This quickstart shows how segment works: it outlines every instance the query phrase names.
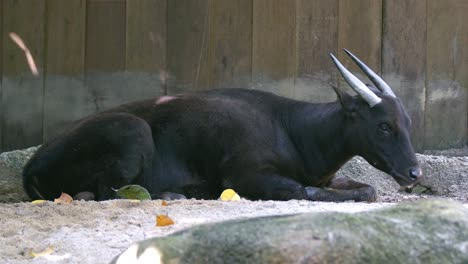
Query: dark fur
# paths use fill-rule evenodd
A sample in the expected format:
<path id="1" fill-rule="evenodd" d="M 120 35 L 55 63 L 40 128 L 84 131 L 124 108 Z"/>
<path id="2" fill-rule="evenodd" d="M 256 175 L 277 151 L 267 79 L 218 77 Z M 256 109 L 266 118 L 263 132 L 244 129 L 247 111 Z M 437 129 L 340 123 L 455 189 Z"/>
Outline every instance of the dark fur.
<path id="1" fill-rule="evenodd" d="M 138 184 L 146 187 L 155 198 L 166 192 L 180 193 L 188 197 L 216 199 L 225 188 L 234 188 L 243 198 L 258 199 L 371 200 L 375 199 L 375 192 L 371 186 L 357 183 L 340 189 L 339 182 L 334 185 L 332 179 L 336 171 L 353 156 L 360 155 L 376 167 L 392 175 L 403 186 L 414 182 L 409 175 L 409 169 L 418 165 L 409 138 L 410 120 L 399 100 L 378 94 L 384 101 L 371 109 L 362 99 L 337 91 L 340 101 L 324 104 L 314 104 L 288 99 L 261 91 L 242 89 L 223 89 L 181 95 L 165 102 L 157 103 L 158 98 L 131 103 L 85 118 L 59 137 L 44 144 L 30 160 L 24 170 L 24 186 L 31 199 L 52 199 L 64 192 L 73 195 L 85 191 L 95 193 L 97 201 L 114 197 L 111 188 L 117 188 L 129 184 Z M 390 135 L 380 133 L 378 127 L 381 122 L 391 123 L 394 130 Z M 320 189 L 329 186 L 336 189 Z"/>

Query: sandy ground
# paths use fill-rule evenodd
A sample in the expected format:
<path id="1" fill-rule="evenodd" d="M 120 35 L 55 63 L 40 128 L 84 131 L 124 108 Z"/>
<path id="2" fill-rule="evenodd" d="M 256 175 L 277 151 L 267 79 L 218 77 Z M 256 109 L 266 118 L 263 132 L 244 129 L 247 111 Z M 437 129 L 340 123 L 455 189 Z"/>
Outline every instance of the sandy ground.
<path id="1" fill-rule="evenodd" d="M 133 243 L 150 237 L 166 235 L 194 225 L 211 222 L 260 216 L 309 212 L 335 211 L 351 213 L 390 206 L 395 203 L 329 203 L 291 200 L 287 202 L 267 201 L 232 201 L 228 202 L 216 201 L 187 200 L 169 201 L 167 206 L 162 206 L 160 200 L 148 201 L 138 203 L 125 200 L 115 200 L 102 202 L 91 202 L 75 201 L 69 205 L 57 204 L 50 202 L 42 204 L 20 203 L 0 204 L 1 213 L 0 218 L 0 263 L 107 263 L 114 257 Z M 166 214 L 174 220 L 175 225 L 164 227 L 155 227 L 155 218 L 156 214 Z M 34 258 L 30 252 L 40 253 L 49 247 L 54 249 L 49 255 Z"/>

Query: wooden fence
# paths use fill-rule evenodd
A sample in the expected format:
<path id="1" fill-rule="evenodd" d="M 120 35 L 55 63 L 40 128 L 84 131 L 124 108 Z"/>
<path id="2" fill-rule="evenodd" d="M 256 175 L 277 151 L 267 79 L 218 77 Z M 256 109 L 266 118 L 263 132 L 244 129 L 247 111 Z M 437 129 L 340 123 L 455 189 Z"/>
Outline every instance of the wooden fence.
<path id="1" fill-rule="evenodd" d="M 0 57 L 1 99 L 0 152 L 39 144 L 55 135 L 73 120 L 123 102 L 146 97 L 214 87 L 249 87 L 267 90 L 290 97 L 311 101 L 329 101 L 335 98 L 328 84 L 331 80 L 344 86 L 328 56 L 329 51 L 337 54 L 356 74 L 360 71 L 343 55 L 342 48 L 349 49 L 382 75 L 402 99 L 413 119 L 413 141 L 418 150 L 464 146 L 467 142 L 468 104 L 468 1 L 462 0 L 154 0 L 0 0 Z M 31 76 L 23 51 L 10 40 L 9 32 L 14 32 L 23 38 L 39 67 L 39 76 Z"/>

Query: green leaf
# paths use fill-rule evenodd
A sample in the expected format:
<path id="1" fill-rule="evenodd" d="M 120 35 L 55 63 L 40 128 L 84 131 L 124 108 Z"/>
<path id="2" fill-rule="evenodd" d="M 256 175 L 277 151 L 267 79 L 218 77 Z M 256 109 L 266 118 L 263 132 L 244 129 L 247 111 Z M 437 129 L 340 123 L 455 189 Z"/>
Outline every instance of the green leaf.
<path id="1" fill-rule="evenodd" d="M 113 189 L 117 194 L 120 197 L 124 199 L 148 200 L 151 200 L 151 197 L 149 193 L 144 187 L 137 185 L 126 185 L 117 190 Z"/>

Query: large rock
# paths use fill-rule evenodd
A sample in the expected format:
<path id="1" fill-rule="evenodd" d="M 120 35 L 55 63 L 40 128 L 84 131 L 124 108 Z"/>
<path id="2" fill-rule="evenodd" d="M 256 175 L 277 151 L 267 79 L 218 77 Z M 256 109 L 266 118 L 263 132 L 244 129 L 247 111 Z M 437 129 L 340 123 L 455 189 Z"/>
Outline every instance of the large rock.
<path id="1" fill-rule="evenodd" d="M 405 203 L 385 209 L 353 214 L 341 213 L 315 213 L 285 216 L 278 216 L 225 222 L 200 226 L 176 233 L 167 237 L 149 239 L 132 246 L 115 259 L 111 263 L 288 263 L 468 263 L 468 209 L 461 204 L 448 200 L 421 200 L 416 202 Z"/>
<path id="2" fill-rule="evenodd" d="M 38 147 L 33 147 L 27 149 L 0 153 L 0 202 L 14 202 L 25 201 L 29 199 L 24 190 L 22 184 L 22 169 L 31 156 L 34 154 Z"/>

